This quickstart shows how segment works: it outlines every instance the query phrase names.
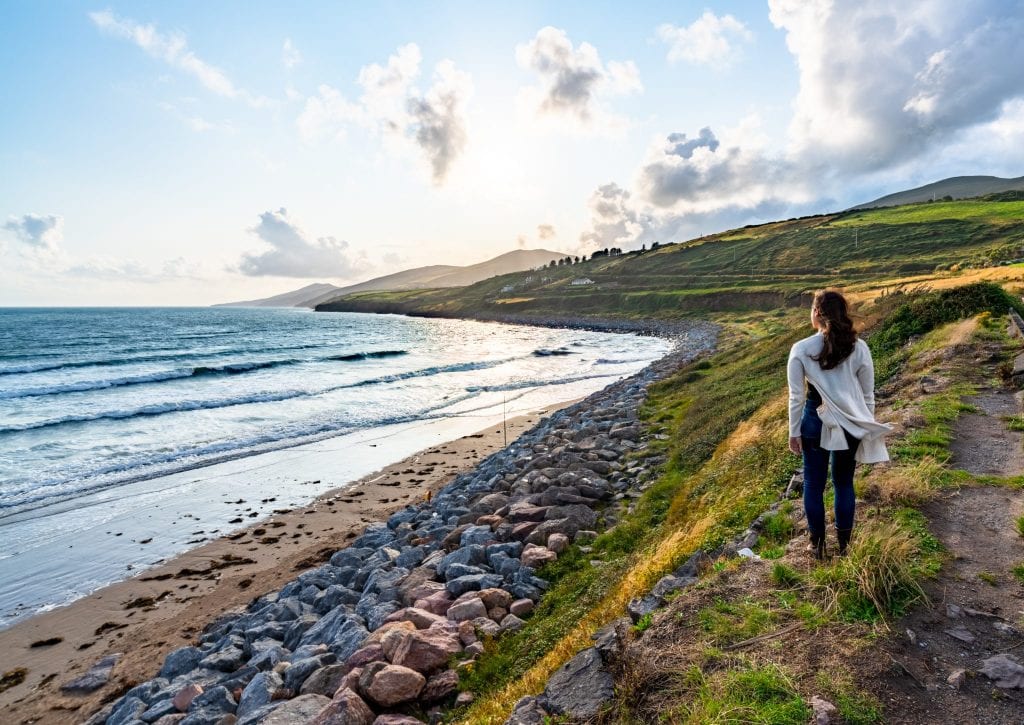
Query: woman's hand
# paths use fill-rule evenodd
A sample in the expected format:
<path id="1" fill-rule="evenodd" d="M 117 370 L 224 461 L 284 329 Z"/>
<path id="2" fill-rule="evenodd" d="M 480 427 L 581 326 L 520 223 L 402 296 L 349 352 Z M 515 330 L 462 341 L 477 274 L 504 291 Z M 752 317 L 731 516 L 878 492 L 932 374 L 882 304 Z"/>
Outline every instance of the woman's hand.
<path id="1" fill-rule="evenodd" d="M 789 449 L 793 454 L 798 455 L 802 455 L 802 442 L 800 437 L 790 437 L 789 442 Z"/>

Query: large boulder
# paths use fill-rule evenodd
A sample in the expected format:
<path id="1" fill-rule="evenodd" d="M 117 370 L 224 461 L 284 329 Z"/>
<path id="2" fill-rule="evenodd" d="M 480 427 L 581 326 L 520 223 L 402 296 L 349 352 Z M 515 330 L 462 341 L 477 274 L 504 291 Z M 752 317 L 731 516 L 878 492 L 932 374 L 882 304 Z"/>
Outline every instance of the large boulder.
<path id="1" fill-rule="evenodd" d="M 369 633 L 357 616 L 347 613 L 344 609 L 340 608 L 332 611 L 303 633 L 300 640 L 300 645 L 313 644 L 326 644 L 340 660 L 344 660 L 360 647 Z"/>
<path id="2" fill-rule="evenodd" d="M 545 564 L 557 559 L 557 554 L 546 547 L 533 544 L 527 544 L 522 553 L 521 560 L 523 566 L 537 568 Z"/>
<path id="3" fill-rule="evenodd" d="M 592 647 L 582 651 L 555 672 L 551 677 L 540 701 L 543 708 L 554 715 L 564 715 L 574 720 L 589 720 L 596 717 L 604 705 L 614 697 L 614 680 L 611 674 L 603 668 L 602 658 L 597 650 Z"/>
<path id="4" fill-rule="evenodd" d="M 242 691 L 238 704 L 236 714 L 240 719 L 252 712 L 272 702 L 277 691 L 283 687 L 283 680 L 278 673 L 270 671 L 258 673 Z"/>
<path id="5" fill-rule="evenodd" d="M 472 598 L 452 605 L 448 610 L 447 615 L 448 619 L 458 622 L 470 620 L 479 617 L 487 615 L 487 608 L 483 601 L 479 598 Z"/>
<path id="6" fill-rule="evenodd" d="M 446 666 L 451 657 L 461 651 L 457 628 L 436 626 L 426 630 L 419 630 L 406 634 L 392 652 L 391 663 L 404 666 L 424 674 L 429 674 Z"/>
<path id="7" fill-rule="evenodd" d="M 351 668 L 346 664 L 331 664 L 320 668 L 307 677 L 301 687 L 299 694 L 316 694 L 333 697 L 339 688 L 341 681 Z"/>
<path id="8" fill-rule="evenodd" d="M 458 675 L 456 671 L 451 669 L 446 669 L 433 675 L 428 678 L 424 688 L 420 695 L 420 699 L 428 704 L 444 700 L 454 693 L 458 690 Z"/>
<path id="9" fill-rule="evenodd" d="M 366 695 L 379 705 L 385 707 L 390 707 L 416 699 L 422 690 L 426 682 L 426 678 L 418 672 L 410 668 L 394 664 L 387 664 L 380 666 L 371 665 L 364 672 L 360 679 L 360 687 Z"/>
<path id="10" fill-rule="evenodd" d="M 159 672 L 159 676 L 171 679 L 183 674 L 190 672 L 197 667 L 203 656 L 202 651 L 195 647 L 188 646 L 175 650 L 168 654 Z"/>
<path id="11" fill-rule="evenodd" d="M 259 721 L 259 725 L 306 725 L 313 722 L 325 708 L 331 703 L 330 699 L 322 695 L 306 694 L 287 701 L 274 709 L 265 717 Z"/>
<path id="12" fill-rule="evenodd" d="M 311 725 L 372 725 L 375 718 L 374 713 L 358 694 L 351 689 L 346 687 L 338 690 L 327 707 L 322 710 L 313 721 Z"/>

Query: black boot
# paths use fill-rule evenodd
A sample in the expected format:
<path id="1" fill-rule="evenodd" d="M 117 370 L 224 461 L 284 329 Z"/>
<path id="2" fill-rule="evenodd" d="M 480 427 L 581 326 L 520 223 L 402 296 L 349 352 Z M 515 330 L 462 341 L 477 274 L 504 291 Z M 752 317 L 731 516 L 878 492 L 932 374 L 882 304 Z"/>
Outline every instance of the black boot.
<path id="1" fill-rule="evenodd" d="M 848 529 L 838 529 L 837 527 L 836 531 L 838 546 L 838 555 L 843 556 L 846 554 L 848 546 L 852 533 L 852 528 Z"/>
<path id="2" fill-rule="evenodd" d="M 815 559 L 822 562 L 826 557 L 826 537 L 824 533 L 816 533 L 812 531 L 810 533 L 810 545 L 809 549 L 813 554 Z"/>

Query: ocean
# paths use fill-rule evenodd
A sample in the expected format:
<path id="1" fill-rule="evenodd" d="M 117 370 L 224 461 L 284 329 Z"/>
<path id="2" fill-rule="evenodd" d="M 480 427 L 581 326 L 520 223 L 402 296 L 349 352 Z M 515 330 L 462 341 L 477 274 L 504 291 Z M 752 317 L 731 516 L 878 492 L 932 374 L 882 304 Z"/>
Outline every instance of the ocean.
<path id="1" fill-rule="evenodd" d="M 37 611 L 61 605 L 199 543 L 182 535 L 169 535 L 170 524 L 186 510 L 196 526 L 226 534 L 233 528 L 205 503 L 239 489 L 273 498 L 276 506 L 296 506 L 429 445 L 479 430 L 502 418 L 585 396 L 668 352 L 669 343 L 659 338 L 465 321 L 259 308 L 105 308 L 101 309 L 0 309 L 0 628 Z M 131 534 L 111 541 L 113 527 Z M 136 545 L 145 535 L 154 539 L 148 547 Z M 355 445 L 372 439 L 383 444 Z"/>

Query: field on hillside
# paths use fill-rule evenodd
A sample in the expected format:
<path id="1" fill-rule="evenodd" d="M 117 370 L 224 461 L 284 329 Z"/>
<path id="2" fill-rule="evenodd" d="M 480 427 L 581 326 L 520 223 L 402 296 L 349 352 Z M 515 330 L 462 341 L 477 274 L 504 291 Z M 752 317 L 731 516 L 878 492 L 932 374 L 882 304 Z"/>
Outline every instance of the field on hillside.
<path id="1" fill-rule="evenodd" d="M 386 312 L 503 319 L 525 316 L 658 318 L 774 310 L 801 305 L 807 292 L 825 286 L 869 286 L 884 279 L 893 284 L 904 278 L 954 279 L 965 270 L 989 267 L 1024 258 L 1024 201 L 964 200 L 823 215 L 746 227 L 679 243 L 664 243 L 658 248 L 496 277 L 462 288 L 355 294 L 317 307 L 321 310 Z"/>

